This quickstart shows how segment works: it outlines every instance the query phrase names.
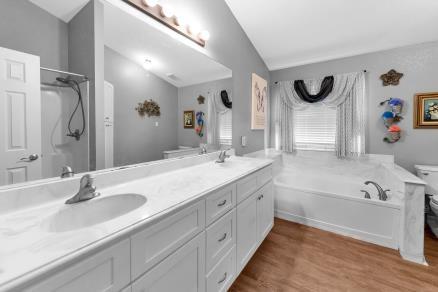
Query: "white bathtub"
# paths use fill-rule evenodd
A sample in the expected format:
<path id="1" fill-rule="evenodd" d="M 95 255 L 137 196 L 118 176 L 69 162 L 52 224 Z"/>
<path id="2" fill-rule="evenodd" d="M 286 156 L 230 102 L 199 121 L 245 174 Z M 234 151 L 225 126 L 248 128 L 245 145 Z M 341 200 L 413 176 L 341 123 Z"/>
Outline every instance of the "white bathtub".
<path id="1" fill-rule="evenodd" d="M 344 160 L 339 160 L 332 156 L 322 153 L 308 153 L 302 156 L 282 154 L 276 155 L 272 152 L 267 156 L 276 159 L 274 167 L 275 171 L 274 184 L 276 217 L 311 226 L 395 249 L 399 249 L 399 240 L 401 209 L 401 197 L 398 186 L 394 185 L 394 181 L 387 181 L 386 168 L 374 159 Z M 376 181 L 385 189 L 393 189 L 389 193 L 389 198 L 386 202 L 378 200 L 376 187 L 363 184 L 368 180 Z M 373 199 L 365 199 L 361 190 L 367 190 L 371 195 Z M 265 154 L 259 153 L 250 156 L 260 156 Z"/>

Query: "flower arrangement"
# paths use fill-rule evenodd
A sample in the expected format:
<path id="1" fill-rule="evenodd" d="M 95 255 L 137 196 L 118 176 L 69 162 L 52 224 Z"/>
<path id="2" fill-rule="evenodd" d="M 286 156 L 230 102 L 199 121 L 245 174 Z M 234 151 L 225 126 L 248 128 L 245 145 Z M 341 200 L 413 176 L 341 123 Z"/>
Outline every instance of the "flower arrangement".
<path id="1" fill-rule="evenodd" d="M 141 117 L 145 117 L 146 115 L 149 117 L 154 116 L 158 116 L 158 118 L 161 114 L 160 109 L 160 107 L 157 102 L 156 102 L 151 99 L 149 101 L 147 100 L 141 103 L 138 103 L 138 105 L 135 109 Z"/>

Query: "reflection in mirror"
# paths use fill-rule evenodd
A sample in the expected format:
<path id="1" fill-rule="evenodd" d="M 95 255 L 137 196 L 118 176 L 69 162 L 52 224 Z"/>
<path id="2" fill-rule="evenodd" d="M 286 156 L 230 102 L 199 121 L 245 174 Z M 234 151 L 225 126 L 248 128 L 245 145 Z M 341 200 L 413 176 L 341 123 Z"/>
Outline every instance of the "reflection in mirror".
<path id="1" fill-rule="evenodd" d="M 1 96 L 0 111 L 7 113 L 0 120 L 0 141 L 0 186 L 32 181 L 37 179 L 67 177 L 82 172 L 129 165 L 188 155 L 196 155 L 218 149 L 231 147 L 232 119 L 232 71 L 207 57 L 202 50 L 182 42 L 166 28 L 157 28 L 156 24 L 152 25 L 150 19 L 122 1 L 109 0 L 101 1 L 82 0 L 61 7 L 57 1 L 29 0 L 25 1 L 1 1 L 0 6 L 0 64 L 2 72 L 0 86 Z"/>

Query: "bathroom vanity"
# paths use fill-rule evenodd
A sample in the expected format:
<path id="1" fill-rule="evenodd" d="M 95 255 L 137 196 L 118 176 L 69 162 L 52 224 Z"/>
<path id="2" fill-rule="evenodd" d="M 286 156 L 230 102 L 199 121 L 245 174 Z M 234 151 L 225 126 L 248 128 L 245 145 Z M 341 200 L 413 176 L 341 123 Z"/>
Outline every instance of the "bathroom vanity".
<path id="1" fill-rule="evenodd" d="M 79 176 L 65 181 L 50 181 L 0 192 L 0 202 L 5 202 L 14 195 L 18 198 L 0 211 L 0 290 L 35 291 L 226 291 L 245 266 L 273 226 L 274 209 L 271 161 L 233 156 L 224 163 L 214 163 L 218 153 L 213 153 L 194 157 L 163 161 L 120 170 L 116 169 L 94 174 L 96 186 L 101 193 L 100 197 L 73 205 L 65 205 L 64 201 L 76 192 L 79 185 Z M 34 198 L 22 206 L 19 201 L 26 201 L 33 192 Z"/>

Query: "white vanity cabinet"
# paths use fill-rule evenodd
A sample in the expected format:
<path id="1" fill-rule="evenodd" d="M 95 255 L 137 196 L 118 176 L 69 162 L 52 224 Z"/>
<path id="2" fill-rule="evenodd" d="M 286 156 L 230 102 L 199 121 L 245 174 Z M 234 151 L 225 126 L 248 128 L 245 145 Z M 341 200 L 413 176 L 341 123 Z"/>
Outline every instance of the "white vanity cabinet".
<path id="1" fill-rule="evenodd" d="M 50 277 L 28 285 L 18 291 L 48 291 L 94 292 L 98 291 L 147 292 L 172 292 L 176 291 L 193 292 L 211 292 L 226 291 L 230 286 L 272 228 L 274 215 L 272 180 L 272 169 L 270 165 L 245 177 L 213 191 L 196 201 L 169 213 L 157 221 L 139 230 L 134 230 L 115 244 L 88 257 L 63 270 L 52 273 Z"/>

